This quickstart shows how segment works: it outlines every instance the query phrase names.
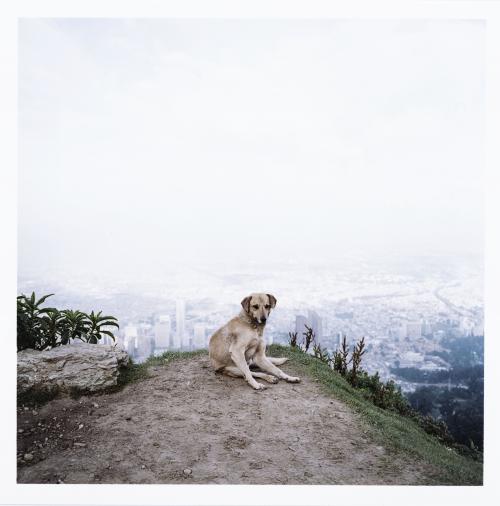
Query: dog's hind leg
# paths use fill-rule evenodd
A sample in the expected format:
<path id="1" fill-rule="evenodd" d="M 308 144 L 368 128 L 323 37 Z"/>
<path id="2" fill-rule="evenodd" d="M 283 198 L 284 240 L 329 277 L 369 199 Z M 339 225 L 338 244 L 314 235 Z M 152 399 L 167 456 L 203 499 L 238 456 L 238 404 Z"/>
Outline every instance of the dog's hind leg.
<path id="1" fill-rule="evenodd" d="M 271 357 L 267 357 L 270 362 L 275 365 L 281 365 L 288 361 L 288 358 L 286 357 L 279 358 Z"/>
<path id="2" fill-rule="evenodd" d="M 265 373 L 259 372 L 251 371 L 251 376 L 262 379 L 270 383 L 277 383 L 279 379 L 274 376 Z M 230 366 L 226 366 L 221 372 L 229 376 L 234 377 L 244 377 L 244 375 L 240 369 L 236 367 Z"/>

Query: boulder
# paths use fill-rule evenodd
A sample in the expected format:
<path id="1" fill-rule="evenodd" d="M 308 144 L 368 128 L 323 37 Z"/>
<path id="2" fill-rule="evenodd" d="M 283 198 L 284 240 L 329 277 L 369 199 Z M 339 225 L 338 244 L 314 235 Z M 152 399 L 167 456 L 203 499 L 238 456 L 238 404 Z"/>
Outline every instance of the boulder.
<path id="1" fill-rule="evenodd" d="M 79 341 L 75 341 L 67 345 L 63 345 L 49 350 L 40 351 L 31 349 L 23 350 L 17 353 L 17 391 L 19 395 L 29 392 L 56 394 L 57 393 L 92 393 L 104 390 L 117 384 L 119 369 L 127 365 L 131 359 L 125 351 L 108 345 L 90 344 Z"/>

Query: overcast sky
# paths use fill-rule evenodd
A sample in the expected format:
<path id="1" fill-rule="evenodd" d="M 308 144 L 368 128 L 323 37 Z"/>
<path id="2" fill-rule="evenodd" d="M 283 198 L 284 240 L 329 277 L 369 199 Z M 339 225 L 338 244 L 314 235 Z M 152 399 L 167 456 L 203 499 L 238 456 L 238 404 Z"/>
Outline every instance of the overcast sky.
<path id="1" fill-rule="evenodd" d="M 484 23 L 475 21 L 362 21 L 66 20 L 21 20 L 19 27 L 19 245 L 20 273 L 42 266 L 77 266 L 83 270 L 156 268 L 174 261 L 233 260 L 327 259 L 361 250 L 372 254 L 481 254 L 483 237 Z"/>

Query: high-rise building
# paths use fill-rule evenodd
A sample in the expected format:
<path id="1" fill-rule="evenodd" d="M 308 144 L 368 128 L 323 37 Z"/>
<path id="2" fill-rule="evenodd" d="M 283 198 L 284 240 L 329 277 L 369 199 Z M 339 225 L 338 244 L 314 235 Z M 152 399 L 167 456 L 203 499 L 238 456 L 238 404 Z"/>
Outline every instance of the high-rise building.
<path id="1" fill-rule="evenodd" d="M 205 325 L 200 323 L 194 325 L 194 330 L 193 345 L 194 349 L 202 349 L 206 347 L 206 338 L 205 333 L 206 335 Z"/>
<path id="2" fill-rule="evenodd" d="M 179 299 L 176 302 L 176 332 L 174 341 L 173 346 L 174 349 L 180 349 L 181 347 L 185 347 L 187 338 L 185 328 L 185 301 Z"/>
<path id="3" fill-rule="evenodd" d="M 305 326 L 305 325 L 309 325 L 308 322 L 307 318 L 303 315 L 297 315 L 296 318 L 295 331 L 297 334 L 299 338 L 301 338 L 303 333 L 306 331 Z"/>
<path id="4" fill-rule="evenodd" d="M 135 355 L 136 341 L 138 334 L 138 330 L 136 325 L 131 324 L 127 324 L 124 329 L 124 337 L 123 346 L 129 355 L 133 357 Z"/>
<path id="5" fill-rule="evenodd" d="M 166 349 L 170 347 L 170 343 L 171 323 L 170 316 L 166 315 L 160 315 L 156 323 L 154 328 L 155 346 L 156 349 Z"/>
<path id="6" fill-rule="evenodd" d="M 309 320 L 308 326 L 313 330 L 317 343 L 321 340 L 323 333 L 323 328 L 322 319 L 316 311 L 310 310 L 308 312 L 308 322 Z"/>

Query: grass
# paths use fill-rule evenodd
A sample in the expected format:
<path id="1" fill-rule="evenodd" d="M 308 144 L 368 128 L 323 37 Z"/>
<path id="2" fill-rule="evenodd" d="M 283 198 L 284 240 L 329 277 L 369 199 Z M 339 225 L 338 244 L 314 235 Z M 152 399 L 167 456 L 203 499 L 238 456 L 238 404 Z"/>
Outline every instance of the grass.
<path id="1" fill-rule="evenodd" d="M 331 395 L 344 402 L 360 414 L 365 422 L 372 438 L 393 451 L 412 455 L 421 461 L 432 466 L 436 473 L 430 477 L 432 484 L 453 485 L 482 485 L 483 474 L 482 463 L 462 455 L 440 443 L 436 438 L 428 434 L 412 420 L 390 411 L 381 409 L 363 397 L 362 393 L 354 388 L 343 378 L 324 363 L 300 350 L 278 345 L 272 345 L 267 349 L 270 356 L 287 356 L 299 374 L 304 374 L 316 380 L 326 393 Z"/>
<path id="2" fill-rule="evenodd" d="M 113 388 L 113 391 L 122 388 L 126 385 L 149 377 L 149 367 L 154 366 L 164 366 L 174 361 L 179 360 L 186 359 L 205 354 L 207 354 L 207 350 L 196 350 L 198 351 L 185 352 L 168 351 L 158 356 L 149 357 L 145 362 L 138 364 L 132 362 L 131 364 L 123 368 L 120 372 L 117 386 Z"/>

